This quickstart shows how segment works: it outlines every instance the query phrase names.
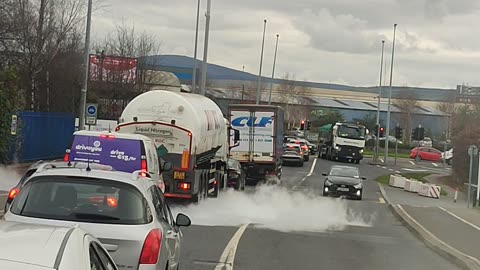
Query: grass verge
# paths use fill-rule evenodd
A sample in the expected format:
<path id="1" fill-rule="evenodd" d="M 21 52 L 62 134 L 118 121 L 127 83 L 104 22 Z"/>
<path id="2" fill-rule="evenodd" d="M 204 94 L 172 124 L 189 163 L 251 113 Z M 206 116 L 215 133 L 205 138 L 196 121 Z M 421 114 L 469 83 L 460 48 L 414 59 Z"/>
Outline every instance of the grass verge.
<path id="1" fill-rule="evenodd" d="M 373 157 L 374 154 L 373 151 L 365 150 L 363 154 L 366 157 Z M 398 153 L 397 158 L 410 158 L 409 153 Z M 393 158 L 395 157 L 395 153 L 389 153 L 389 157 Z M 381 154 L 381 157 L 385 156 L 384 155 L 383 151 Z"/>

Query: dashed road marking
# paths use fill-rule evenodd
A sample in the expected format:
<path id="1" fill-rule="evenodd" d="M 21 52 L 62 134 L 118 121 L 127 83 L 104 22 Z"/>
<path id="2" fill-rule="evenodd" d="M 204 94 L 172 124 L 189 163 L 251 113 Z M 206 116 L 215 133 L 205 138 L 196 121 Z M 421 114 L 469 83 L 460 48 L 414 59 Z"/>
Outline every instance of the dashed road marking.
<path id="1" fill-rule="evenodd" d="M 438 167 L 439 165 L 435 163 L 432 163 L 433 166 Z"/>
<path id="2" fill-rule="evenodd" d="M 219 262 L 215 268 L 215 270 L 232 270 L 233 268 L 234 261 L 236 252 L 240 239 L 248 226 L 248 224 L 244 224 L 239 228 L 230 240 L 224 250 L 220 258 Z"/>
<path id="3" fill-rule="evenodd" d="M 381 168 L 386 169 L 388 168 L 384 166 Z"/>
<path id="4" fill-rule="evenodd" d="M 397 170 L 396 172 L 395 170 L 395 173 L 400 174 L 401 172 Z"/>
<path id="5" fill-rule="evenodd" d="M 317 162 L 317 158 L 315 158 L 312 164 L 311 168 L 309 172 L 299 183 L 300 184 L 302 184 L 306 179 L 312 175 L 315 169 L 315 167 Z"/>
<path id="6" fill-rule="evenodd" d="M 416 165 L 415 162 L 411 161 L 409 161 L 412 165 Z"/>
<path id="7" fill-rule="evenodd" d="M 384 160 L 381 158 L 378 159 L 383 163 L 384 163 Z"/>
<path id="8" fill-rule="evenodd" d="M 390 171 L 394 171 L 394 170 L 390 168 L 391 169 L 387 169 Z"/>

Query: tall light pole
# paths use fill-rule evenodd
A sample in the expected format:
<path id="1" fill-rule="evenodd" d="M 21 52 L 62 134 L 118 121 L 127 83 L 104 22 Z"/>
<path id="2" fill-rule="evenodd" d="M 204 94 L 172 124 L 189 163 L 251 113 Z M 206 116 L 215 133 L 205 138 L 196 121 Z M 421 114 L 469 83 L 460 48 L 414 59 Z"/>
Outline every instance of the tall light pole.
<path id="1" fill-rule="evenodd" d="M 204 50 L 202 66 L 201 73 L 202 77 L 201 78 L 201 95 L 205 95 L 206 93 L 207 63 L 208 48 L 209 32 L 210 19 L 211 15 L 210 16 L 211 6 L 211 0 L 208 0 L 207 3 L 206 22 L 205 35 L 204 46 Z"/>
<path id="2" fill-rule="evenodd" d="M 273 83 L 275 71 L 276 64 L 277 52 L 278 48 L 279 34 L 277 34 L 276 37 L 276 43 L 274 57 L 273 68 L 272 72 L 272 76 L 270 85 L 269 98 L 268 104 L 271 104 L 272 93 L 273 89 Z"/>
<path id="3" fill-rule="evenodd" d="M 88 0 L 87 17 L 84 53 L 84 75 L 82 83 L 80 99 L 79 118 L 79 130 L 83 130 L 85 125 L 85 114 L 87 94 L 88 82 L 89 72 L 88 74 L 89 66 L 89 62 L 90 40 L 91 25 L 92 9 L 92 0 Z"/>
<path id="4" fill-rule="evenodd" d="M 197 58 L 198 42 L 199 26 L 200 8 L 200 4 L 201 0 L 198 0 L 197 12 L 196 23 L 196 30 L 195 34 L 194 51 L 193 67 L 192 80 L 192 88 L 193 93 L 196 93 L 197 89 L 196 88 L 196 83 L 197 63 Z"/>
<path id="5" fill-rule="evenodd" d="M 392 54 L 391 65 L 390 74 L 389 93 L 388 102 L 387 117 L 386 130 L 385 151 L 385 163 L 387 163 L 388 154 L 389 142 L 390 129 L 391 113 L 391 108 L 392 88 L 393 75 L 394 59 L 395 46 L 396 30 L 397 24 L 394 24 L 393 40 L 392 49 Z"/>
<path id="6" fill-rule="evenodd" d="M 379 86 L 378 98 L 377 111 L 377 117 L 376 122 L 377 128 L 376 135 L 377 133 L 375 144 L 375 157 L 374 155 L 375 163 L 378 159 L 379 153 L 379 142 L 380 126 L 380 107 L 381 103 L 382 85 L 383 66 L 384 50 L 385 44 L 385 40 L 382 40 L 381 57 L 380 75 Z"/>
<path id="7" fill-rule="evenodd" d="M 262 71 L 263 61 L 264 49 L 265 37 L 267 21 L 268 20 L 264 19 L 264 26 L 262 43 L 261 50 L 260 60 L 260 64 L 258 80 L 257 85 L 256 102 L 257 106 L 260 102 L 261 96 L 261 81 Z"/>

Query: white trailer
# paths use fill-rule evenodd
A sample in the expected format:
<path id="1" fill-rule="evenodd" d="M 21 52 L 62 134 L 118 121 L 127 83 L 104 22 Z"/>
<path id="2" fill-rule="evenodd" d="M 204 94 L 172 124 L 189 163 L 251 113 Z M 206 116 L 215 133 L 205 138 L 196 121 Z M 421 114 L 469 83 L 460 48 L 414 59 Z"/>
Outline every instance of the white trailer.
<path id="1" fill-rule="evenodd" d="M 226 166 L 228 158 L 228 123 L 225 119 L 219 107 L 211 100 L 203 96 L 194 94 L 159 90 L 144 93 L 138 96 L 130 102 L 122 113 L 119 124 L 116 128 L 116 132 L 141 134 L 153 138 L 160 160 L 172 163 L 173 171 L 163 171 L 165 186 L 165 196 L 172 198 L 192 199 L 194 201 L 198 201 L 208 196 L 216 197 L 221 189 L 225 189 L 227 182 L 226 175 L 227 171 Z"/>

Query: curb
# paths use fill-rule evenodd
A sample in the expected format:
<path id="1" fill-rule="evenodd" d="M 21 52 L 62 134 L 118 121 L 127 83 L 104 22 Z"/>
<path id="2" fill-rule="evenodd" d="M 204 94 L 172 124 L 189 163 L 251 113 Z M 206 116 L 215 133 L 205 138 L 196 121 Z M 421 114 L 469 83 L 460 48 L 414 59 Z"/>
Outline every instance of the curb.
<path id="1" fill-rule="evenodd" d="M 452 262 L 462 269 L 471 270 L 480 270 L 480 261 L 476 258 L 463 253 L 439 239 L 419 223 L 406 212 L 401 205 L 395 204 L 397 205 L 391 204 L 389 198 L 382 184 L 377 183 L 382 195 L 396 217 L 400 219 L 413 234 L 439 255 Z"/>

